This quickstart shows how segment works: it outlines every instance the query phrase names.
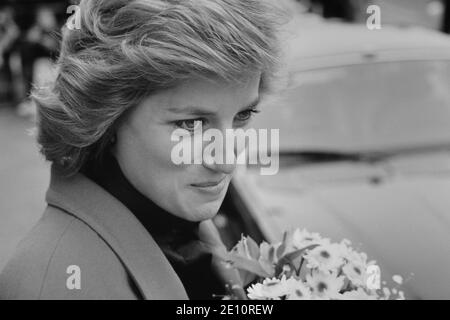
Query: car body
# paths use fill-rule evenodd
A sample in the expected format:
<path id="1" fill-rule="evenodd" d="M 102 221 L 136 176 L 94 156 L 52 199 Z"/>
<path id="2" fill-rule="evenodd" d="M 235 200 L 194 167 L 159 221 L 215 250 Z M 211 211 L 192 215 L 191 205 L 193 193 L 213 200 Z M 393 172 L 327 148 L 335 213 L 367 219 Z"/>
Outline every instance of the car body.
<path id="1" fill-rule="evenodd" d="M 280 91 L 269 98 L 254 122 L 256 128 L 278 128 L 280 132 L 280 167 L 277 175 L 262 176 L 257 166 L 240 167 L 233 181 L 232 196 L 245 221 L 254 224 L 246 229 L 269 241 L 279 241 L 284 231 L 297 227 L 320 233 L 338 242 L 345 238 L 350 240 L 356 248 L 367 253 L 381 267 L 381 276 L 391 286 L 392 275 L 399 274 L 406 280 L 401 287 L 408 299 L 450 299 L 450 38 L 433 31 L 384 27 L 377 31 L 369 31 L 365 26 L 329 23 L 317 25 L 298 33 L 291 43 L 287 57 L 287 75 Z"/>

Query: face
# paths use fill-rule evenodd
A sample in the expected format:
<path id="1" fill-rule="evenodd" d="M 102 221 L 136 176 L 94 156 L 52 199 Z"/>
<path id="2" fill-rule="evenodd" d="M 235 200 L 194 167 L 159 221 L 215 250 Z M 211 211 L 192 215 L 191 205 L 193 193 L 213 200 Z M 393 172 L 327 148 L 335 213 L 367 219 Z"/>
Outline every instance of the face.
<path id="1" fill-rule="evenodd" d="M 177 143 L 171 140 L 172 133 L 177 129 L 185 129 L 192 133 L 201 121 L 202 130 L 217 129 L 225 135 L 225 130 L 246 127 L 258 108 L 260 74 L 254 76 L 244 84 L 232 84 L 217 80 L 193 79 L 171 89 L 157 93 L 146 99 L 124 119 L 117 131 L 117 142 L 114 153 L 124 174 L 137 190 L 168 212 L 190 221 L 200 221 L 212 218 L 217 212 L 224 198 L 235 168 L 235 164 L 221 164 L 208 161 L 200 164 L 175 164 L 171 159 L 172 150 Z M 230 152 L 236 157 L 240 150 L 224 150 L 224 154 Z"/>

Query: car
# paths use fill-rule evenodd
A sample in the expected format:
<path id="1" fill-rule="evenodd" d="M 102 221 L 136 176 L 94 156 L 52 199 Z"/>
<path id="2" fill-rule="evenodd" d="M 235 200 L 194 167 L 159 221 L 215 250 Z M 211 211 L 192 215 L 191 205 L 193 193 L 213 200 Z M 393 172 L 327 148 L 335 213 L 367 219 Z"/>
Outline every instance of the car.
<path id="1" fill-rule="evenodd" d="M 317 232 L 338 242 L 344 239 L 350 240 L 356 248 L 364 252 L 380 266 L 382 279 L 390 280 L 397 273 L 405 279 L 401 288 L 408 299 L 450 299 L 450 38 L 437 32 L 418 28 L 399 28 L 383 26 L 381 30 L 370 31 L 363 25 L 324 23 L 300 30 L 292 40 L 286 59 L 286 75 L 280 89 L 267 99 L 253 123 L 254 128 L 280 129 L 279 158 L 279 172 L 275 175 L 261 175 L 258 165 L 241 166 L 234 177 L 229 193 L 216 220 L 229 245 L 238 239 L 241 233 L 249 234 L 258 241 L 279 242 L 283 232 L 298 227 Z"/>

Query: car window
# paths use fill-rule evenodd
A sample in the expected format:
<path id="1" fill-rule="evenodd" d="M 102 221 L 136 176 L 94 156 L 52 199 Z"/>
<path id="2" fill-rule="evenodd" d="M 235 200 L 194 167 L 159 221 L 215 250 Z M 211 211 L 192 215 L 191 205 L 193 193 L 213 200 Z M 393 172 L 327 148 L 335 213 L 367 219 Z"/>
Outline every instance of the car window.
<path id="1" fill-rule="evenodd" d="M 450 143 L 450 61 L 415 61 L 413 62 L 399 62 L 379 63 L 330 68 L 292 74 L 287 87 L 276 96 L 269 99 L 261 114 L 255 119 L 255 126 L 261 128 L 279 128 L 281 149 L 299 149 L 355 151 L 364 150 L 378 150 Z"/>

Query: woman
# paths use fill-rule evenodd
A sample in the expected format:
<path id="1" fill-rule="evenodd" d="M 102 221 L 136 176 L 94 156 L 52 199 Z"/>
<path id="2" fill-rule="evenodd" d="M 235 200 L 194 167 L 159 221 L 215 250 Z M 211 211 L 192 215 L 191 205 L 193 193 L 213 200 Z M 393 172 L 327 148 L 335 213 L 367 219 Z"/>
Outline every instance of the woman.
<path id="1" fill-rule="evenodd" d="M 234 170 L 235 165 L 210 162 L 176 165 L 171 159 L 171 152 L 175 144 L 171 139 L 172 133 L 180 128 L 191 134 L 201 123 L 203 129 L 213 128 L 222 131 L 247 126 L 268 83 L 275 61 L 276 46 L 274 10 L 260 0 L 83 0 L 80 5 L 81 29 L 64 32 L 57 79 L 51 90 L 40 89 L 33 94 L 39 111 L 39 142 L 46 159 L 52 162 L 51 182 L 46 198 L 48 206 L 41 220 L 22 243 L 0 278 L 0 299 L 206 299 L 226 295 L 232 288 L 242 295 L 237 275 L 230 269 L 226 269 L 218 258 L 225 249 L 211 221 L 221 205 Z M 235 155 L 239 150 L 224 150 Z"/>

